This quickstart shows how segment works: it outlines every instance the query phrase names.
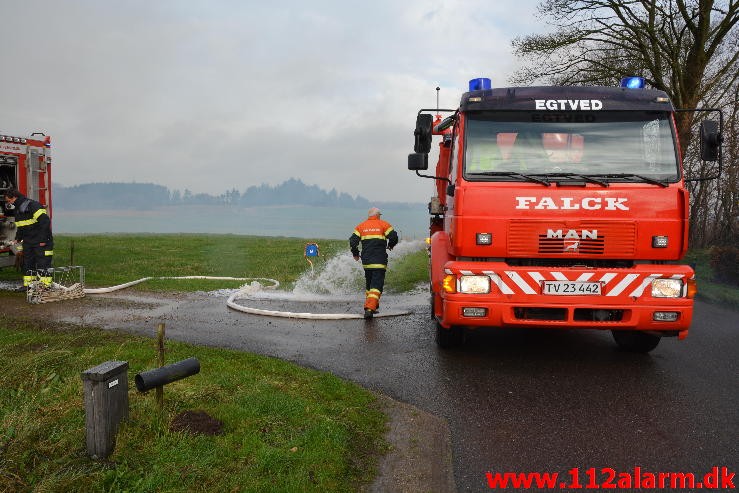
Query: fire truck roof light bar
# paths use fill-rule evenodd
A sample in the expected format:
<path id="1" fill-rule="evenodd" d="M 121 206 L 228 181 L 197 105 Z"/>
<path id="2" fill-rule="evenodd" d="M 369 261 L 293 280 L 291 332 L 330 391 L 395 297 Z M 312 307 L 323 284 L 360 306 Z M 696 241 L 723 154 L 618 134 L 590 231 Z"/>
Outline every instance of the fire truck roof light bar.
<path id="1" fill-rule="evenodd" d="M 643 77 L 633 76 L 625 77 L 621 79 L 620 87 L 631 89 L 641 89 L 645 88 L 645 80 Z"/>
<path id="2" fill-rule="evenodd" d="M 489 78 L 476 78 L 469 81 L 469 91 L 485 90 L 489 90 L 492 88 L 491 79 Z"/>

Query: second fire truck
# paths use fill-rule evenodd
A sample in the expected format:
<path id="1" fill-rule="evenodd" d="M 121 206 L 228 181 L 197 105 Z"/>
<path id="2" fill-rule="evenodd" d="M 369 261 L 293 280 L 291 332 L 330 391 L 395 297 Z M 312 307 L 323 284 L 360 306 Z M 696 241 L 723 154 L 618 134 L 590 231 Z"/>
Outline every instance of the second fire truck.
<path id="1" fill-rule="evenodd" d="M 51 138 L 41 133 L 35 133 L 25 137 L 6 135 L 0 132 L 0 198 L 7 189 L 15 188 L 26 196 L 41 203 L 51 218 L 52 212 L 51 169 Z M 0 263 L 0 267 L 12 266 L 14 263 L 15 247 L 11 244 L 15 237 L 16 229 L 12 214 L 5 210 L 5 202 L 0 200 Z"/>

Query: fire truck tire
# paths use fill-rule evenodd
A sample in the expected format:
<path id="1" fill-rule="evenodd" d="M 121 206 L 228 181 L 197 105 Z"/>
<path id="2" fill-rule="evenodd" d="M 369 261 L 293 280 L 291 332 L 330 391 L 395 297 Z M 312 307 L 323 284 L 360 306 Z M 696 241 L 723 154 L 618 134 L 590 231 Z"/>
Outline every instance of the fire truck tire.
<path id="1" fill-rule="evenodd" d="M 460 346 L 463 343 L 464 337 L 463 327 L 453 326 L 447 329 L 443 327 L 437 321 L 436 326 L 436 332 L 435 339 L 438 346 L 444 349 L 448 349 Z"/>
<path id="2" fill-rule="evenodd" d="M 656 335 L 645 333 L 640 331 L 618 330 L 613 330 L 612 333 L 614 340 L 621 350 L 631 352 L 646 353 L 656 348 L 662 338 Z"/>

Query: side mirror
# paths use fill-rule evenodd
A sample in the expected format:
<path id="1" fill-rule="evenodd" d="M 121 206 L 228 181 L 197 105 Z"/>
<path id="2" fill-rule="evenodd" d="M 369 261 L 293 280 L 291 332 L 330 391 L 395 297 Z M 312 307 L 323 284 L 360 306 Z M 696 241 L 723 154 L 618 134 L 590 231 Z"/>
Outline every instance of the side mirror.
<path id="1" fill-rule="evenodd" d="M 701 160 L 706 161 L 714 161 L 718 160 L 721 141 L 721 136 L 718 122 L 711 120 L 704 120 L 700 126 L 700 152 Z"/>
<path id="2" fill-rule="evenodd" d="M 414 133 L 415 140 L 414 147 L 414 152 L 417 153 L 428 154 L 431 150 L 432 134 L 433 116 L 430 114 L 419 114 L 417 117 L 416 126 Z M 419 168 L 423 170 L 428 168 Z"/>
<path id="3" fill-rule="evenodd" d="M 408 170 L 428 170 L 428 153 L 414 153 L 408 155 Z"/>

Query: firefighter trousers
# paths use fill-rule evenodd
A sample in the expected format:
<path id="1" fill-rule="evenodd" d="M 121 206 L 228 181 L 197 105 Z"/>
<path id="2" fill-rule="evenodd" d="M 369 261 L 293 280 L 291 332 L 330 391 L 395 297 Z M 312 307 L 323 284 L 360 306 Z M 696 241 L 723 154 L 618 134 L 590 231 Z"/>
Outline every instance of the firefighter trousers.
<path id="1" fill-rule="evenodd" d="M 48 286 L 52 284 L 52 278 L 49 270 L 52 266 L 53 254 L 53 250 L 51 246 L 29 245 L 24 245 L 23 252 L 23 282 L 24 286 L 28 286 L 37 279 Z"/>
<path id="2" fill-rule="evenodd" d="M 365 269 L 366 291 L 366 298 L 364 308 L 374 311 L 378 311 L 380 298 L 382 294 L 385 278 L 386 269 L 379 268 L 377 269 Z"/>

